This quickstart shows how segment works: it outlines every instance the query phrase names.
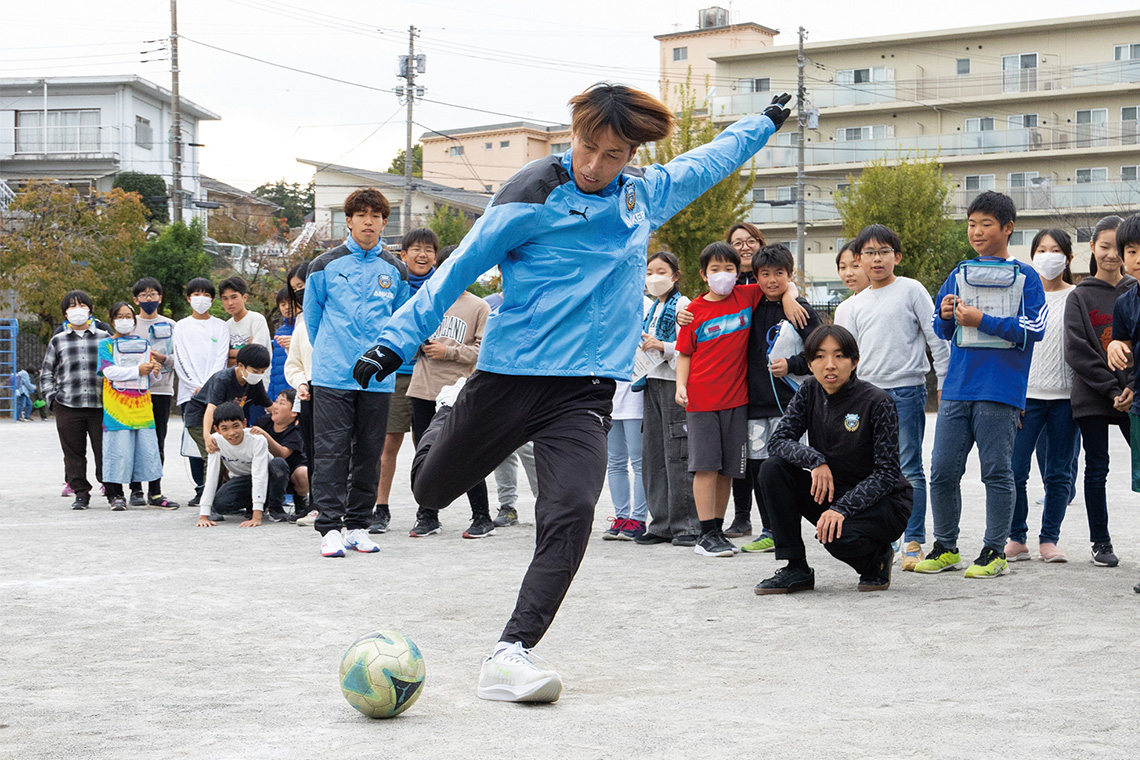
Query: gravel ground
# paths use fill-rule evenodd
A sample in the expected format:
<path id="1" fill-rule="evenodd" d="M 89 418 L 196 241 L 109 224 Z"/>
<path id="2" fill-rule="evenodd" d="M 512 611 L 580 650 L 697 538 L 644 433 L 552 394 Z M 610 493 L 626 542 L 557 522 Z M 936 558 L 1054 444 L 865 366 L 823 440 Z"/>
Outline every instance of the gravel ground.
<path id="1" fill-rule="evenodd" d="M 1005 578 L 969 582 L 958 573 L 930 577 L 899 573 L 886 593 L 857 594 L 854 575 L 811 542 L 808 555 L 818 574 L 815 593 L 757 598 L 751 588 L 776 567 L 771 554 L 707 560 L 681 548 L 598 541 L 611 508 L 607 493 L 597 508 L 595 537 L 559 617 L 537 651 L 561 672 L 566 686 L 557 705 L 525 706 L 480 701 L 473 693 L 479 665 L 506 620 L 533 547 L 533 500 L 521 477 L 521 524 L 480 542 L 460 539 L 469 517 L 464 500 L 443 513 L 444 533 L 416 541 L 405 536 L 415 514 L 404 475 L 394 490 L 394 531 L 380 538 L 382 552 L 332 561 L 319 557 L 316 532 L 283 524 L 240 531 L 233 522 L 197 531 L 192 510 L 110 512 L 101 499 L 89 512 L 74 512 L 59 494 L 63 462 L 52 423 L 0 424 L 6 455 L 0 475 L 0 758 L 324 758 L 364 751 L 395 757 L 539 757 L 555 750 L 560 758 L 761 756 L 766 757 L 1128 757 L 1140 750 L 1137 646 L 1140 597 L 1131 588 L 1140 578 L 1140 499 L 1128 489 L 1126 446 L 1113 437 L 1112 527 L 1120 568 L 1097 568 L 1090 564 L 1082 497 L 1071 506 L 1061 543 L 1069 564 L 1017 563 Z M 398 629 L 418 642 L 428 666 L 423 696 L 408 713 L 392 721 L 372 721 L 353 711 L 338 692 L 337 667 L 347 645 L 367 630 Z M 962 552 L 972 558 L 980 548 L 984 498 L 975 458 L 966 475 Z M 167 495 L 183 502 L 191 495 L 184 461 L 174 457 L 164 482 Z M 411 452 L 404 448 L 400 472 L 406 474 Z"/>

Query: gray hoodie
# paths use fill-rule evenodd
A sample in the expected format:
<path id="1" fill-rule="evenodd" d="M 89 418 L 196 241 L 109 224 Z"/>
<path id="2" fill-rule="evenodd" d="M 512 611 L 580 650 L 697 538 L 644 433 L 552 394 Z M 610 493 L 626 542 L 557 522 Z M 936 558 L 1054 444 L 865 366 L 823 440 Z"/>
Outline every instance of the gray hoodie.
<path id="1" fill-rule="evenodd" d="M 1095 277 L 1087 277 L 1079 282 L 1066 301 L 1064 327 L 1064 343 L 1065 359 L 1074 372 L 1071 398 L 1073 419 L 1097 416 L 1109 417 L 1115 422 L 1127 421 L 1127 414 L 1114 409 L 1112 400 L 1131 384 L 1129 371 L 1113 371 L 1108 366 L 1106 349 L 1112 338 L 1113 309 L 1117 298 L 1138 284 L 1135 278 L 1125 275 L 1116 287 Z"/>

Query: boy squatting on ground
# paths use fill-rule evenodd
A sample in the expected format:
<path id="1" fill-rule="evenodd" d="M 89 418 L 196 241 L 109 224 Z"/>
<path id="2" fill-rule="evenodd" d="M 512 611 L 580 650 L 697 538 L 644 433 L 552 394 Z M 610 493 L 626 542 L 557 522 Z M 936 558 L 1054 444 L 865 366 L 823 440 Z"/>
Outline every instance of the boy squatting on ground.
<path id="1" fill-rule="evenodd" d="M 284 459 L 270 456 L 266 437 L 252 433 L 245 428 L 245 413 L 241 406 L 233 402 L 223 402 L 213 412 L 212 452 L 209 456 L 205 486 L 201 499 L 197 527 L 213 527 L 227 515 L 243 515 L 247 518 L 238 527 L 258 527 L 267 508 L 272 512 L 283 511 L 284 492 L 289 476 L 289 468 Z M 218 484 L 223 463 L 230 478 L 219 489 Z"/>
<path id="2" fill-rule="evenodd" d="M 265 435 L 271 456 L 284 459 L 289 467 L 289 482 L 296 497 L 293 515 L 288 517 L 292 522 L 308 513 L 309 478 L 304 438 L 298 422 L 298 413 L 293 410 L 297 392 L 292 389 L 287 389 L 280 392 L 265 414 L 250 429 L 251 434 Z M 284 521 L 286 514 L 271 513 L 269 518 L 275 521 Z"/>

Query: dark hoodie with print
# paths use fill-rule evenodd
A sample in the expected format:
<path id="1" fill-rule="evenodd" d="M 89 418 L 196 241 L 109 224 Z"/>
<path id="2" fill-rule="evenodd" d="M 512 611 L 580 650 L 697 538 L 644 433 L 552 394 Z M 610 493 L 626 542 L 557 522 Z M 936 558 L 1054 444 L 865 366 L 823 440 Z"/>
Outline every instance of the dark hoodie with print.
<path id="1" fill-rule="evenodd" d="M 1074 372 L 1071 397 L 1073 419 L 1098 416 L 1111 418 L 1115 423 L 1127 421 L 1127 414 L 1114 409 L 1112 400 L 1131 384 L 1128 370 L 1114 371 L 1108 367 L 1107 346 L 1112 340 L 1113 314 L 1116 299 L 1138 284 L 1135 278 L 1125 275 L 1116 286 L 1092 276 L 1081 279 L 1066 301 L 1064 320 L 1064 358 Z"/>

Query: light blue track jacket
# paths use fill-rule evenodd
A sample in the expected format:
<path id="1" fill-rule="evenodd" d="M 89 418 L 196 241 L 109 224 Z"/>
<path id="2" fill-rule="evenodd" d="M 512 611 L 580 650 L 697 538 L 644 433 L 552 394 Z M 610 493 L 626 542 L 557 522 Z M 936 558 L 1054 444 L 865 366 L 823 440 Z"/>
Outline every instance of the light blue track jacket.
<path id="1" fill-rule="evenodd" d="M 307 273 L 303 316 L 313 349 L 312 363 L 313 369 L 312 385 L 341 390 L 363 390 L 353 377 L 352 370 L 361 352 L 361 347 L 375 344 L 383 328 L 396 310 L 410 299 L 410 288 L 405 265 L 380 245 L 366 252 L 350 235 L 344 244 L 322 254 L 313 260 Z M 378 384 L 373 382 L 367 391 L 393 393 L 396 381 L 394 374 Z"/>
<path id="2" fill-rule="evenodd" d="M 770 118 L 756 114 L 737 121 L 710 142 L 677 157 L 664 166 L 629 167 L 599 194 L 581 193 L 572 177 L 571 151 L 533 161 L 503 185 L 459 247 L 432 278 L 389 321 L 378 341 L 407 359 L 438 326 L 462 291 L 497 264 L 502 274 L 504 302 L 488 320 L 477 366 L 482 371 L 512 375 L 563 376 L 596 376 L 630 380 L 638 335 L 628 327 L 641 321 L 647 246 L 650 233 L 751 158 L 776 130 Z M 356 344 L 358 353 L 368 344 Z"/>

